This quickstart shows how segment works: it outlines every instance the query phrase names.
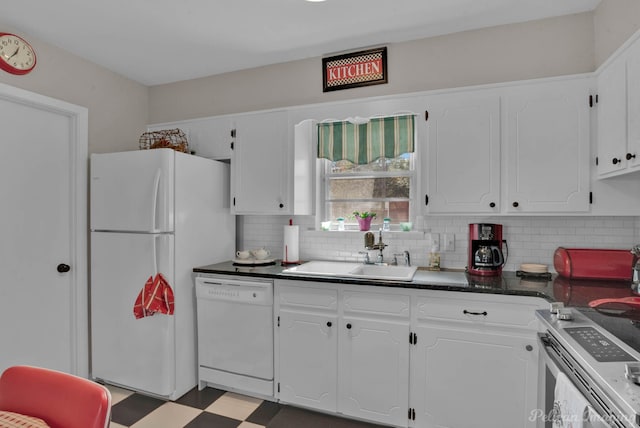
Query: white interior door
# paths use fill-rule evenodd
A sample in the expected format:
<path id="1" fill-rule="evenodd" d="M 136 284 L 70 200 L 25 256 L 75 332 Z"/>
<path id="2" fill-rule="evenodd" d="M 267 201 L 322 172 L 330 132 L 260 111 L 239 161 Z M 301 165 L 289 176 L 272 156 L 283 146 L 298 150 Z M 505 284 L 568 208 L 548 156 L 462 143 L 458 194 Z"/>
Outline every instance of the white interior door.
<path id="1" fill-rule="evenodd" d="M 0 371 L 14 364 L 31 364 L 83 375 L 88 374 L 87 326 L 86 221 L 87 109 L 0 84 L 0 144 L 2 151 L 0 158 L 0 237 L 0 266 L 2 273 L 0 288 L 0 343 L 5 344 L 0 353 Z"/>

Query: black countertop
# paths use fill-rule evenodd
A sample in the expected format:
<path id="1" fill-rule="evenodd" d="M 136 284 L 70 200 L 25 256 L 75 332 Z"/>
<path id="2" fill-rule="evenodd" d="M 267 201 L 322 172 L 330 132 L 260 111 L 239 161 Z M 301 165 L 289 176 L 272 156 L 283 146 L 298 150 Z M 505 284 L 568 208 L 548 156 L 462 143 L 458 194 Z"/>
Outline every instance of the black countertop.
<path id="1" fill-rule="evenodd" d="M 640 310 L 630 310 L 630 308 L 618 305 L 604 309 L 594 309 L 589 307 L 589 302 L 603 298 L 619 298 L 637 295 L 632 291 L 630 281 L 584 280 L 569 279 L 555 275 L 548 279 L 522 277 L 515 272 L 503 272 L 501 276 L 493 277 L 466 276 L 469 285 L 435 285 L 417 280 L 410 282 L 399 282 L 371 281 L 330 277 L 308 277 L 287 275 L 282 273 L 285 268 L 279 263 L 266 266 L 239 266 L 230 261 L 194 268 L 193 273 L 218 274 L 281 279 L 290 279 L 375 286 L 387 286 L 422 289 L 431 289 L 466 292 L 515 295 L 543 298 L 550 302 L 562 302 L 567 307 L 577 308 L 581 312 L 624 342 L 640 352 Z M 415 276 L 419 276 L 420 269 Z"/>
<path id="2" fill-rule="evenodd" d="M 283 274 L 282 271 L 287 268 L 279 263 L 263 266 L 237 265 L 230 261 L 194 268 L 194 273 L 219 274 L 280 279 L 290 279 L 351 284 L 357 284 L 373 286 L 388 286 L 419 289 L 433 289 L 454 291 L 517 295 L 543 298 L 549 301 L 555 301 L 553 280 L 534 278 L 519 277 L 516 272 L 503 272 L 501 276 L 485 277 L 466 275 L 468 285 L 436 285 L 417 279 L 410 282 L 391 282 L 353 279 L 349 278 L 323 277 L 306 277 L 298 275 L 294 276 Z M 420 271 L 419 269 L 415 278 L 419 277 Z"/>

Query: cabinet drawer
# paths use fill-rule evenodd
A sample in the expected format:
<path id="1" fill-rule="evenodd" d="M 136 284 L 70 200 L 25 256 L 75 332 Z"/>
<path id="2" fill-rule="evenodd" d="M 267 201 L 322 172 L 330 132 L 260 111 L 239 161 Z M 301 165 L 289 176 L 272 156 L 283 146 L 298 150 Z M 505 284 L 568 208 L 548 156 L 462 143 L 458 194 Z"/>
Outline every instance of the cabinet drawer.
<path id="1" fill-rule="evenodd" d="M 506 326 L 536 328 L 537 324 L 534 311 L 546 307 L 542 300 L 533 298 L 532 300 L 511 298 L 496 300 L 459 298 L 448 298 L 444 296 L 416 297 L 416 316 L 418 320 L 431 320 L 460 321 L 472 323 L 493 324 Z"/>
<path id="2" fill-rule="evenodd" d="M 368 292 L 348 291 L 344 291 L 343 296 L 343 307 L 344 313 L 366 313 L 378 315 L 393 316 L 397 316 L 405 318 L 409 318 L 410 314 L 410 297 L 407 295 L 399 295 Z"/>
<path id="3" fill-rule="evenodd" d="M 279 285 L 276 289 L 280 306 L 294 306 L 320 310 L 337 311 L 338 301 L 338 294 L 337 289 L 309 287 L 291 286 Z"/>

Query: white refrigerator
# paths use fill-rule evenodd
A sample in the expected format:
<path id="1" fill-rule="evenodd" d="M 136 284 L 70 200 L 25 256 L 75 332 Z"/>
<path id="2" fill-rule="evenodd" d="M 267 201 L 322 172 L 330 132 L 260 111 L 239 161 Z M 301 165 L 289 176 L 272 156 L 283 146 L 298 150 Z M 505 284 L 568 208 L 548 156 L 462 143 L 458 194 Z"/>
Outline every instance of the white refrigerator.
<path id="1" fill-rule="evenodd" d="M 229 213 L 229 166 L 223 163 L 166 149 L 135 151 L 92 155 L 90 161 L 91 280 L 90 284 L 91 356 L 92 378 L 140 392 L 175 400 L 197 385 L 197 369 L 195 299 L 192 271 L 194 267 L 231 259 L 235 250 L 235 218 Z M 148 278 L 159 273 L 164 277 L 172 289 L 175 303 L 173 315 L 158 313 L 137 319 L 133 311 L 134 304 Z"/>

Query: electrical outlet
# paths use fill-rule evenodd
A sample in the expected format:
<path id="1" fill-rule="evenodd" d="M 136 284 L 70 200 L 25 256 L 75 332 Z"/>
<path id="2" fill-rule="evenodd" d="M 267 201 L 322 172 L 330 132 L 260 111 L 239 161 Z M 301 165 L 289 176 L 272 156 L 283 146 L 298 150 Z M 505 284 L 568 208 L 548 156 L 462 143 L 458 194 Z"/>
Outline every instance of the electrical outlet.
<path id="1" fill-rule="evenodd" d="M 444 251 L 447 252 L 451 252 L 455 251 L 455 234 L 451 233 L 446 233 L 444 234 L 443 235 L 444 247 Z"/>
<path id="2" fill-rule="evenodd" d="M 426 237 L 429 243 L 429 249 L 433 248 L 435 246 L 439 251 L 440 245 L 440 237 L 438 233 L 428 233 Z"/>

